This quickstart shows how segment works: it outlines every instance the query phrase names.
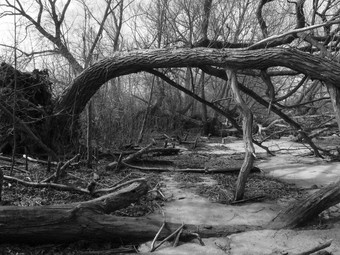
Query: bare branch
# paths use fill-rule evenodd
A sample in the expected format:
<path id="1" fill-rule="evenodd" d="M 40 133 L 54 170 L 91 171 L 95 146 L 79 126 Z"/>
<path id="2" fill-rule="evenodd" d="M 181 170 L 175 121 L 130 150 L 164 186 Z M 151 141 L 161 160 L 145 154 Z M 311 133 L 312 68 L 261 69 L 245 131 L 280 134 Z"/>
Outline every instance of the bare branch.
<path id="1" fill-rule="evenodd" d="M 247 48 L 248 50 L 253 49 L 257 49 L 265 47 L 271 47 L 275 46 L 283 44 L 282 43 L 282 41 L 278 41 L 276 40 L 282 39 L 288 36 L 292 36 L 296 38 L 295 34 L 307 31 L 328 25 L 333 24 L 339 24 L 340 22 L 340 18 L 336 20 L 306 27 L 297 29 L 294 29 L 285 33 L 278 35 L 274 35 L 258 42 L 252 45 Z"/>

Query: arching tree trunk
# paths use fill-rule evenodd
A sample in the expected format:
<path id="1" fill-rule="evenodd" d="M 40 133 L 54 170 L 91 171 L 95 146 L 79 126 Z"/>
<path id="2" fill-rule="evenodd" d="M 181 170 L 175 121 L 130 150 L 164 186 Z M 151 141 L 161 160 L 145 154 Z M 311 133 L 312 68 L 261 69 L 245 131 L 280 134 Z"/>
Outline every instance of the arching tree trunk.
<path id="1" fill-rule="evenodd" d="M 184 67 L 199 67 L 204 65 L 223 66 L 231 66 L 236 69 L 263 69 L 275 66 L 284 66 L 305 74 L 309 76 L 313 79 L 318 79 L 340 88 L 340 64 L 330 60 L 292 49 L 275 48 L 259 50 L 244 50 L 222 49 L 224 50 L 201 48 L 182 48 L 180 49 L 164 49 L 146 50 L 116 53 L 113 57 L 104 59 L 94 64 L 79 75 L 72 83 L 67 91 L 62 95 L 55 108 L 55 112 L 61 114 L 73 114 L 77 115 L 82 112 L 86 104 L 95 93 L 104 83 L 113 78 L 133 73 L 140 72 L 146 69 L 155 68 Z"/>

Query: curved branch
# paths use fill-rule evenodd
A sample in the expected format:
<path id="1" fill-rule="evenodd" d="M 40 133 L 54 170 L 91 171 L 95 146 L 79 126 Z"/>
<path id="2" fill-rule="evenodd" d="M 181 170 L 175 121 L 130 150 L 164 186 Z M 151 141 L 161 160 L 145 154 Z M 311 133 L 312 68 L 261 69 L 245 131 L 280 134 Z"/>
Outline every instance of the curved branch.
<path id="1" fill-rule="evenodd" d="M 81 113 L 89 100 L 104 83 L 113 78 L 129 74 L 143 71 L 144 69 L 178 67 L 199 67 L 205 65 L 210 65 L 222 67 L 229 66 L 239 69 L 263 69 L 276 66 L 283 66 L 307 75 L 312 79 L 320 80 L 340 88 L 340 64 L 330 60 L 292 49 L 274 48 L 259 50 L 220 50 L 204 48 L 198 48 L 190 49 L 184 48 L 182 49 L 164 49 L 146 50 L 116 53 L 113 57 L 104 59 L 96 63 L 84 71 L 74 80 L 69 88 L 56 105 L 56 113 L 71 114 L 73 113 L 77 115 Z"/>
<path id="2" fill-rule="evenodd" d="M 340 19 L 338 19 L 330 21 L 319 24 L 306 27 L 294 29 L 285 33 L 277 35 L 272 36 L 262 40 L 252 45 L 247 48 L 248 50 L 252 49 L 259 49 L 269 47 L 273 47 L 289 43 L 293 41 L 293 40 L 297 38 L 297 33 L 308 31 L 314 29 L 321 27 L 324 27 L 332 24 L 336 24 L 340 23 Z"/>
<path id="3" fill-rule="evenodd" d="M 293 89 L 285 95 L 281 97 L 275 99 L 274 102 L 274 103 L 279 102 L 289 97 L 293 94 L 303 85 L 306 80 L 307 80 L 308 76 L 305 75 L 294 89 Z"/>
<path id="4" fill-rule="evenodd" d="M 262 11 L 263 7 L 265 4 L 270 2 L 274 0 L 261 0 L 259 3 L 259 4 L 256 11 L 256 16 L 262 32 L 263 38 L 267 38 L 268 36 L 268 32 L 266 23 L 262 15 Z"/>

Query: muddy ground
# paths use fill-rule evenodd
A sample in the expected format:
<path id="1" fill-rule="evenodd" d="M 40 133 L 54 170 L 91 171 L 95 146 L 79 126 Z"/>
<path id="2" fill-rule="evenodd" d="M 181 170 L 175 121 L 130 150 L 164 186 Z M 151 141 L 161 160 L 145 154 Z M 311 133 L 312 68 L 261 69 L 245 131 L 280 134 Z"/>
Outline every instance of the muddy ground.
<path id="1" fill-rule="evenodd" d="M 303 197 L 340 177 L 340 162 L 330 162 L 330 157 L 322 160 L 312 156 L 305 145 L 293 142 L 287 138 L 269 141 L 265 145 L 275 152 L 276 156 L 269 156 L 257 146 L 257 157 L 256 164 L 261 170 L 250 175 L 247 185 L 245 197 L 253 200 L 240 204 L 232 204 L 237 173 L 222 174 L 186 173 L 171 172 L 159 173 L 129 169 L 125 169 L 118 172 L 109 172 L 104 169 L 107 161 L 101 160 L 91 170 L 83 166 L 68 170 L 68 175 L 60 182 L 84 188 L 95 178 L 99 187 L 107 187 L 123 179 L 127 180 L 140 177 L 147 178 L 150 188 L 160 185 L 164 197 L 150 193 L 138 203 L 114 213 L 123 216 L 137 216 L 164 213 L 168 221 L 191 224 L 224 225 L 239 225 L 260 226 L 266 224 L 283 208 L 292 202 Z M 189 243 L 182 243 L 176 248 L 171 247 L 170 243 L 166 243 L 152 254 L 286 254 L 295 254 L 309 249 L 326 240 L 333 239 L 332 245 L 326 249 L 334 254 L 340 254 L 340 205 L 329 209 L 302 230 L 272 230 L 250 231 L 221 238 L 211 238 L 202 240 L 206 246 L 201 245 L 197 240 Z M 192 144 L 186 145 L 175 145 L 182 150 L 177 156 L 145 157 L 135 164 L 145 167 L 165 167 L 170 169 L 199 168 L 240 167 L 243 161 L 243 142 L 238 139 L 231 139 L 222 144 L 220 137 L 202 141 L 194 149 Z M 113 243 L 98 244 L 81 241 L 77 243 L 39 246 L 15 245 L 0 245 L 1 254 L 112 254 L 119 247 L 121 252 L 134 253 L 138 251 L 147 255 L 150 248 L 150 243 L 135 246 Z M 36 206 L 90 200 L 91 196 L 58 191 L 49 188 L 35 189 L 5 182 L 3 190 L 3 205 Z M 27 173 L 17 170 L 12 175 L 28 181 L 39 181 L 52 174 L 46 172 L 46 165 L 31 162 Z M 319 145 L 330 148 L 336 146 L 340 141 L 337 137 L 319 139 Z M 8 162 L 0 161 L 6 175 L 9 175 Z M 18 169 L 24 169 L 24 165 L 17 165 Z"/>

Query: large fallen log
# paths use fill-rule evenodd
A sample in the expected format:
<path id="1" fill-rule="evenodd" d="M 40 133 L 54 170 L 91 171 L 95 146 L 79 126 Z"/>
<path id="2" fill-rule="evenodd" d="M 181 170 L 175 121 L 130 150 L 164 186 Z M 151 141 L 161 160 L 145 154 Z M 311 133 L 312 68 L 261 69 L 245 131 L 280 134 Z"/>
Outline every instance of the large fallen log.
<path id="1" fill-rule="evenodd" d="M 114 211 L 122 208 L 139 199 L 139 197 L 147 192 L 147 187 L 146 182 L 134 183 L 118 192 L 113 193 L 85 202 L 62 205 L 58 205 L 37 207 L 24 207 L 8 206 L 0 207 L 0 243 L 4 243 L 13 242 L 18 243 L 22 242 L 35 244 L 69 242 L 80 240 L 104 241 L 119 242 L 123 241 L 136 243 L 142 241 L 152 240 L 158 231 L 164 220 L 161 215 L 157 215 L 137 218 L 127 217 L 119 217 L 108 214 Z M 257 229 L 261 227 L 243 225 L 229 226 L 186 225 L 182 233 L 182 239 L 190 239 L 195 237 L 191 233 L 198 233 L 203 237 L 220 236 L 250 230 Z M 167 223 L 159 237 L 163 238 L 167 236 L 181 225 L 181 223 Z"/>
<path id="2" fill-rule="evenodd" d="M 291 228 L 299 227 L 304 225 L 319 215 L 323 211 L 336 204 L 340 203 L 340 178 L 338 181 L 331 184 L 313 193 L 302 200 L 299 200 L 289 206 L 284 210 L 283 210 L 268 224 L 268 228 L 274 229 Z"/>
<path id="3" fill-rule="evenodd" d="M 111 215 L 98 213 L 98 211 L 89 209 L 64 209 L 61 217 L 56 210 L 35 210 L 31 207 L 22 207 L 24 208 L 7 211 L 6 218 L 1 217 L 0 239 L 0 243 L 28 243 L 32 244 L 53 243 L 62 243 L 80 240 L 103 241 L 131 243 L 138 243 L 152 240 L 161 227 L 163 220 L 160 215 L 147 216 L 143 217 L 122 217 Z M 199 234 L 202 238 L 222 236 L 247 231 L 263 229 L 261 226 L 235 225 L 228 226 L 212 225 L 196 225 L 190 224 L 185 226 L 181 236 L 181 240 L 189 240 L 196 237 L 193 233 Z M 166 222 L 165 227 L 159 235 L 159 239 L 165 238 L 181 226 L 183 223 L 178 223 Z M 11 220 L 4 224 L 3 220 Z M 0 213 L 3 214 L 2 209 Z"/>
<path id="4" fill-rule="evenodd" d="M 139 197 L 147 192 L 146 182 L 139 181 L 128 186 L 118 192 L 113 193 L 85 202 L 62 205 L 35 207 L 22 207 L 8 206 L 0 207 L 0 243 L 14 242 L 18 243 L 22 242 L 35 244 L 69 242 L 81 240 L 139 243 L 145 241 L 152 240 L 164 222 L 164 218 L 160 214 L 155 214 L 138 218 L 113 216 L 108 214 L 118 209 L 122 208 L 139 199 Z M 245 231 L 267 229 L 276 229 L 288 227 L 295 227 L 299 223 L 305 222 L 317 213 L 339 202 L 340 180 L 316 192 L 305 200 L 293 205 L 289 209 L 284 211 L 267 226 L 229 225 L 204 225 L 198 225 L 186 224 L 181 235 L 181 240 L 189 240 L 196 237 L 194 233 L 198 234 L 202 237 L 211 237 L 224 236 Z M 165 222 L 165 228 L 160 232 L 159 239 L 165 238 L 181 226 L 180 222 Z M 281 216 L 288 212 L 287 217 Z M 308 210 L 314 212 L 309 215 Z"/>
<path id="5" fill-rule="evenodd" d="M 141 196 L 147 193 L 147 186 L 146 181 L 133 183 L 119 191 L 111 193 L 89 201 L 69 204 L 37 207 L 28 207 L 6 206 L 0 207 L 0 242 L 24 242 L 28 243 L 63 242 L 69 242 L 82 239 L 111 239 L 111 234 L 117 237 L 114 225 L 111 226 L 110 215 L 105 215 L 127 206 L 134 202 L 138 201 Z M 117 220 L 116 224 L 124 224 L 124 221 Z"/>

